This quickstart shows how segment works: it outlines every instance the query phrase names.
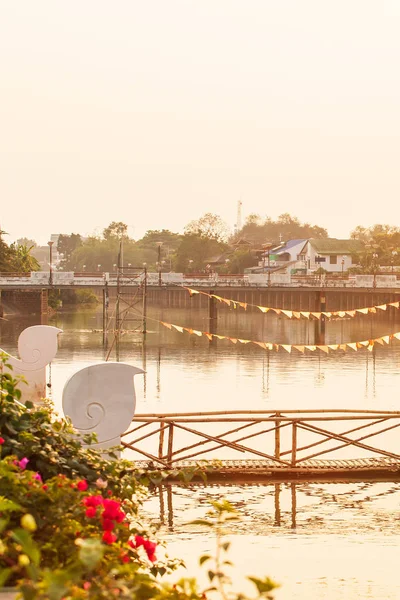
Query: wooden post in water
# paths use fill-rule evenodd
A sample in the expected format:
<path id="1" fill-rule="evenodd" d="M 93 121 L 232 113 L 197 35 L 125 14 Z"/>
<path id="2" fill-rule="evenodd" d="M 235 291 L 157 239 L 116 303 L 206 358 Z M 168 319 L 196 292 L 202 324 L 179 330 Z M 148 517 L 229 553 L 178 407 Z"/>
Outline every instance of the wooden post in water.
<path id="1" fill-rule="evenodd" d="M 145 334 L 147 333 L 147 279 L 147 267 L 144 268 L 143 290 L 143 310 L 142 333 Z"/>
<path id="2" fill-rule="evenodd" d="M 169 426 L 168 444 L 167 455 L 167 462 L 170 467 L 171 465 L 173 449 L 173 427 L 174 429 L 173 423 L 170 423 Z"/>
<path id="3" fill-rule="evenodd" d="M 108 337 L 107 335 L 108 331 L 108 316 L 109 298 L 108 281 L 106 278 L 105 283 L 103 290 L 103 346 L 107 349 L 107 345 Z"/>
<path id="4" fill-rule="evenodd" d="M 280 459 L 280 421 L 275 421 L 275 458 Z M 276 417 L 280 417 L 282 413 L 278 412 L 277 411 L 276 416 Z"/>
<path id="5" fill-rule="evenodd" d="M 216 333 L 217 327 L 218 312 L 216 300 L 215 298 L 210 295 L 214 294 L 214 290 L 209 290 L 209 330 L 210 333 Z M 211 344 L 213 340 L 210 340 Z"/>
<path id="6" fill-rule="evenodd" d="M 297 421 L 294 420 L 292 426 L 292 452 L 291 465 L 294 467 L 296 465 L 297 445 Z"/>
<path id="7" fill-rule="evenodd" d="M 324 315 L 321 315 L 320 319 L 316 319 L 314 328 L 315 345 L 324 345 L 325 343 L 326 319 Z M 321 312 L 326 311 L 326 295 L 325 291 L 317 291 L 315 301 L 315 312 Z"/>
<path id="8" fill-rule="evenodd" d="M 160 423 L 159 438 L 158 457 L 158 458 L 162 459 L 163 457 L 164 437 L 164 433 L 165 429 L 164 428 L 164 423 Z"/>

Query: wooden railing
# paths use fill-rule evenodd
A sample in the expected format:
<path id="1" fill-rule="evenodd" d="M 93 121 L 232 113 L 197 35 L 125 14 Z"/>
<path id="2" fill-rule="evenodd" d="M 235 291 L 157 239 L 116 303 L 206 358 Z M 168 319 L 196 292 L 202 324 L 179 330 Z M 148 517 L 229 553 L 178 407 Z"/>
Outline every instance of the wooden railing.
<path id="1" fill-rule="evenodd" d="M 396 429 L 400 427 L 400 411 L 346 410 L 333 410 L 240 411 L 135 415 L 132 426 L 122 437 L 122 445 L 134 453 L 133 458 L 145 458 L 164 468 L 173 468 L 184 461 L 205 459 L 236 460 L 266 460 L 274 467 L 281 470 L 286 468 L 307 467 L 307 461 L 323 458 L 338 460 L 358 460 L 371 459 L 400 461 L 400 437 Z M 369 443 L 372 437 L 378 440 L 378 445 Z"/>

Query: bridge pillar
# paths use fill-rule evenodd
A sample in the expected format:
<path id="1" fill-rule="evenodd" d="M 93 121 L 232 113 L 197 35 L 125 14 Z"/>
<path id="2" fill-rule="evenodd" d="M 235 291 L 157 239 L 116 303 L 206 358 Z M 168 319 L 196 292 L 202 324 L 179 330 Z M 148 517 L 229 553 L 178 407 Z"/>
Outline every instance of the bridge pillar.
<path id="1" fill-rule="evenodd" d="M 321 315 L 321 318 L 315 321 L 315 327 L 314 331 L 315 337 L 315 345 L 325 345 L 325 341 L 326 325 L 325 321 L 326 319 L 324 315 Z M 315 312 L 321 312 L 326 311 L 326 291 L 317 291 L 315 301 Z"/>

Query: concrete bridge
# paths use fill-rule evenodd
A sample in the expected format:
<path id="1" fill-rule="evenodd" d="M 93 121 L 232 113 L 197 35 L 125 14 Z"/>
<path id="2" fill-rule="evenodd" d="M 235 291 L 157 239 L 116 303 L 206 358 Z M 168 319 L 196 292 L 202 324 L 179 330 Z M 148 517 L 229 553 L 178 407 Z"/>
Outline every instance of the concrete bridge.
<path id="1" fill-rule="evenodd" d="M 118 288 L 121 293 L 132 294 L 146 282 L 146 297 L 148 306 L 161 306 L 165 308 L 209 308 L 209 298 L 205 295 L 190 296 L 185 288 L 187 287 L 214 293 L 238 301 L 250 304 L 282 308 L 286 310 L 303 311 L 320 311 L 351 310 L 361 307 L 377 305 L 398 300 L 400 292 L 400 281 L 395 274 L 389 275 L 358 275 L 338 277 L 293 276 L 289 274 L 229 275 L 212 274 L 208 275 L 200 275 L 177 273 L 153 273 L 133 272 L 129 274 L 125 272 L 118 278 L 116 273 L 33 272 L 29 274 L 0 273 L 0 317 L 2 301 L 17 308 L 18 312 L 42 314 L 47 312 L 47 300 L 49 289 L 92 289 L 99 297 L 107 295 L 112 302 L 117 296 Z"/>

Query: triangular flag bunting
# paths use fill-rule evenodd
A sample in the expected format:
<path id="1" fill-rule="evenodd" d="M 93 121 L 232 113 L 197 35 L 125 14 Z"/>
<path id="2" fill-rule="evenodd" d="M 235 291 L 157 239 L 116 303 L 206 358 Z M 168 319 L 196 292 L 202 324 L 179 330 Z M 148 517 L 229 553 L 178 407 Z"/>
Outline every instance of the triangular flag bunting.
<path id="1" fill-rule="evenodd" d="M 346 351 L 347 347 L 346 344 L 340 344 L 339 347 L 340 350 Z"/>
<path id="2" fill-rule="evenodd" d="M 227 338 L 224 336 L 219 335 L 215 334 L 212 335 L 218 339 L 223 340 Z"/>
<path id="3" fill-rule="evenodd" d="M 239 302 L 238 304 L 243 308 L 246 310 L 247 308 L 247 303 L 243 302 Z"/>
<path id="4" fill-rule="evenodd" d="M 183 327 L 176 325 L 172 324 L 172 327 L 178 331 L 178 332 L 183 333 Z"/>
<path id="5" fill-rule="evenodd" d="M 368 314 L 368 308 L 360 308 L 355 310 L 358 312 L 364 314 Z"/>
<path id="6" fill-rule="evenodd" d="M 229 340 L 230 341 L 235 344 L 236 344 L 238 340 L 235 338 L 228 338 Z"/>
<path id="7" fill-rule="evenodd" d="M 277 315 L 281 314 L 281 309 L 274 308 L 270 309 L 273 310 Z"/>
<path id="8" fill-rule="evenodd" d="M 204 335 L 210 340 L 208 341 L 212 341 L 213 335 L 207 332 L 204 332 Z"/>
<path id="9" fill-rule="evenodd" d="M 190 296 L 192 296 L 196 294 L 200 294 L 200 292 L 196 290 L 189 288 L 187 288 L 188 291 Z"/>
<path id="10" fill-rule="evenodd" d="M 352 316 L 350 317 L 354 317 L 356 313 L 356 310 L 347 310 L 349 311 L 345 311 L 347 315 Z"/>
<path id="11" fill-rule="evenodd" d="M 270 308 L 261 306 L 257 306 L 261 312 L 266 313 L 270 310 Z"/>
<path id="12" fill-rule="evenodd" d="M 400 340 L 400 332 L 397 332 L 393 334 L 393 337 L 399 340 Z"/>
<path id="13" fill-rule="evenodd" d="M 198 336 L 199 337 L 203 336 L 202 335 L 202 332 L 197 330 L 193 330 L 190 332 Z"/>
<path id="14" fill-rule="evenodd" d="M 332 350 L 337 350 L 339 347 L 339 345 L 335 344 L 330 344 L 332 345 L 328 345 L 328 348 Z"/>
<path id="15" fill-rule="evenodd" d="M 264 349 L 268 349 L 266 347 L 266 344 L 263 342 L 259 342 L 255 341 L 253 343 L 259 346 Z"/>
<path id="16" fill-rule="evenodd" d="M 374 340 L 375 342 L 380 344 L 383 345 L 384 345 L 384 342 L 382 338 L 378 338 Z"/>
<path id="17" fill-rule="evenodd" d="M 283 310 L 282 308 L 281 312 L 287 316 L 287 317 L 292 318 L 293 314 L 293 311 L 287 310 Z"/>
<path id="18" fill-rule="evenodd" d="M 384 305 L 377 305 L 376 308 L 381 310 L 385 310 L 383 311 L 387 310 L 387 304 L 382 304 Z"/>
<path id="19" fill-rule="evenodd" d="M 297 312 L 293 311 L 293 317 L 297 319 L 300 319 L 300 312 Z"/>
<path id="20" fill-rule="evenodd" d="M 390 303 L 390 306 L 392 306 L 396 308 L 399 308 L 400 306 L 400 301 L 398 301 Z"/>
<path id="21" fill-rule="evenodd" d="M 311 351 L 315 351 L 316 350 L 316 346 L 312 345 L 306 345 L 305 348 Z"/>
<path id="22" fill-rule="evenodd" d="M 172 325 L 168 323 L 161 321 L 160 322 L 161 324 L 169 329 L 171 329 Z"/>
<path id="23" fill-rule="evenodd" d="M 357 351 L 357 344 L 355 343 L 347 343 L 347 345 L 348 347 L 353 349 L 353 350 Z"/>
<path id="24" fill-rule="evenodd" d="M 238 339 L 239 342 L 243 344 L 246 344 L 250 343 L 251 340 L 242 339 Z"/>
<path id="25" fill-rule="evenodd" d="M 265 343 L 266 349 L 269 350 L 273 350 L 273 344 L 271 343 Z"/>
<path id="26" fill-rule="evenodd" d="M 330 312 L 322 312 L 322 314 L 328 318 L 331 318 L 332 317 L 332 313 Z"/>
<path id="27" fill-rule="evenodd" d="M 231 300 L 225 298 L 221 298 L 221 301 L 228 305 L 229 307 L 231 303 Z"/>
<path id="28" fill-rule="evenodd" d="M 317 312 L 311 312 L 311 313 L 315 318 L 320 319 L 321 317 L 321 313 Z"/>
<path id="29" fill-rule="evenodd" d="M 300 352 L 304 354 L 305 350 L 305 346 L 301 346 L 295 345 L 293 347 Z"/>
<path id="30" fill-rule="evenodd" d="M 336 314 L 340 317 L 342 318 L 346 316 L 346 311 L 338 311 Z"/>
<path id="31" fill-rule="evenodd" d="M 322 351 L 328 354 L 329 354 L 329 350 L 328 346 L 324 345 L 319 345 L 318 348 Z"/>
<path id="32" fill-rule="evenodd" d="M 304 316 L 304 317 L 308 319 L 310 318 L 310 314 L 311 314 L 310 312 L 306 312 L 302 311 L 300 314 Z"/>
<path id="33" fill-rule="evenodd" d="M 372 351 L 374 346 L 374 342 L 372 340 L 367 347 L 368 352 L 369 351 Z"/>
<path id="34" fill-rule="evenodd" d="M 358 344 L 364 347 L 366 347 L 371 343 L 368 341 L 361 341 L 359 342 L 358 343 Z"/>
<path id="35" fill-rule="evenodd" d="M 376 307 L 369 307 L 368 309 L 369 313 L 375 313 L 377 312 Z"/>
<path id="36" fill-rule="evenodd" d="M 291 353 L 292 349 L 292 346 L 291 345 L 287 345 L 281 344 L 281 346 L 286 352 Z M 282 312 L 284 312 L 283 310 Z"/>
<path id="37" fill-rule="evenodd" d="M 390 338 L 390 336 L 383 336 L 382 339 L 386 344 L 389 344 Z"/>

